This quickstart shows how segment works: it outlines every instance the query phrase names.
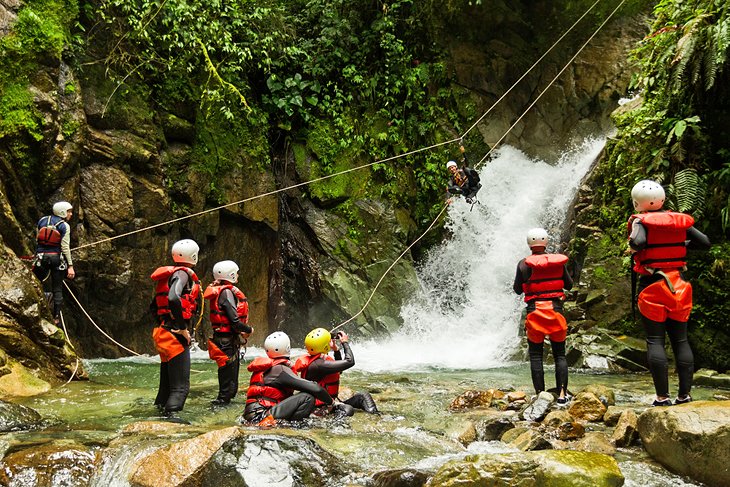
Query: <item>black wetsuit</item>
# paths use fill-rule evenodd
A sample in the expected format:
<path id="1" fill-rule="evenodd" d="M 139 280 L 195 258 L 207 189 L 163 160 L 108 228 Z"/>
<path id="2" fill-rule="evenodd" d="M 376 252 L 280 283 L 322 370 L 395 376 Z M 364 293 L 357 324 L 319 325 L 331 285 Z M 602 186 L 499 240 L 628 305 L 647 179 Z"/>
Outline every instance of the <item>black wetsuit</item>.
<path id="1" fill-rule="evenodd" d="M 229 289 L 223 289 L 218 298 L 218 307 L 225 314 L 232 332 L 222 332 L 214 331 L 211 340 L 219 349 L 229 357 L 228 363 L 218 369 L 219 393 L 216 402 L 222 404 L 227 403 L 237 395 L 240 364 L 239 352 L 242 343 L 240 333 L 251 333 L 253 328 L 242 322 L 237 312 L 236 299 L 233 292 Z"/>
<path id="2" fill-rule="evenodd" d="M 354 366 L 355 362 L 349 343 L 346 342 L 341 344 L 342 350 L 344 353 L 344 360 L 340 350 L 334 351 L 334 360 L 326 360 L 321 357 L 313 361 L 309 366 L 305 374 L 306 379 L 318 382 L 328 375 L 346 370 Z M 334 411 L 340 415 L 353 416 L 355 408 L 363 410 L 369 413 L 377 413 L 378 410 L 372 396 L 367 392 L 356 393 L 349 399 L 341 403 L 336 405 Z"/>
<path id="3" fill-rule="evenodd" d="M 678 396 L 683 397 L 688 396 L 691 390 L 694 370 L 694 358 L 688 339 L 688 331 L 687 322 L 682 322 L 671 319 L 661 322 L 651 320 L 641 315 L 642 323 L 646 334 L 647 352 L 647 357 L 655 388 L 656 396 L 661 397 L 669 397 L 668 362 L 665 349 L 665 336 L 668 335 L 675 358 L 679 381 Z M 693 226 L 687 229 L 687 249 L 706 250 L 710 248 L 711 244 L 707 236 Z M 632 226 L 632 230 L 629 240 L 629 246 L 636 251 L 642 251 L 647 246 L 647 235 L 646 228 L 637 220 Z M 661 274 L 642 275 L 638 279 L 638 293 L 654 282 L 664 279 Z"/>
<path id="4" fill-rule="evenodd" d="M 462 161 L 462 167 L 458 169 L 458 173 L 461 184 L 457 183 L 457 178 L 455 175 L 451 175 L 447 189 L 448 192 L 452 194 L 465 196 L 469 203 L 474 198 L 481 187 L 480 178 L 477 171 L 467 166 L 468 161 L 464 154 Z"/>
<path id="5" fill-rule="evenodd" d="M 167 413 L 181 411 L 188 395 L 190 386 L 190 356 L 189 349 L 190 343 L 180 334 L 172 333 L 185 350 L 168 361 L 160 363 L 160 381 L 157 395 L 154 404 L 162 409 Z M 184 330 L 189 328 L 189 320 L 183 319 L 183 310 L 181 302 L 181 296 L 189 292 L 192 285 L 187 272 L 183 270 L 178 270 L 170 276 L 169 281 L 168 303 L 171 312 L 172 320 L 165 320 L 162 326 L 171 330 Z"/>
<path id="6" fill-rule="evenodd" d="M 545 390 L 543 359 L 544 342 L 536 343 L 527 339 L 532 382 L 537 393 Z M 555 367 L 555 378 L 559 394 L 561 387 L 568 393 L 568 368 L 567 363 L 565 341 L 554 341 L 550 341 Z M 519 295 L 523 293 L 523 284 L 527 282 L 532 274 L 532 269 L 526 264 L 525 259 L 521 259 L 517 266 L 513 287 L 514 292 Z M 564 266 L 563 275 L 563 289 L 570 290 L 573 285 L 573 281 L 567 270 L 567 266 Z M 563 302 L 560 298 L 551 299 L 555 311 L 562 314 Z M 535 310 L 536 300 L 532 300 L 527 303 L 527 312 L 529 313 Z"/>
<path id="7" fill-rule="evenodd" d="M 294 373 L 288 365 L 278 364 L 264 373 L 264 385 L 281 390 L 294 390 L 300 392 L 285 399 L 269 409 L 258 402 L 253 402 L 246 404 L 243 415 L 245 420 L 249 422 L 257 423 L 270 414 L 276 419 L 294 421 L 307 418 L 315 408 L 316 398 L 328 405 L 332 404 L 333 400 L 324 388 L 314 382 L 300 378 Z"/>
<path id="8" fill-rule="evenodd" d="M 36 258 L 34 262 L 33 271 L 36 276 L 42 283 L 50 276 L 51 283 L 52 307 L 53 318 L 57 321 L 60 317 L 60 313 L 63 301 L 63 280 L 66 276 L 68 267 L 73 265 L 70 250 L 70 226 L 62 217 L 54 216 L 45 216 L 38 221 L 37 230 L 52 224 L 61 235 L 61 241 L 57 246 L 37 244 L 36 253 Z"/>

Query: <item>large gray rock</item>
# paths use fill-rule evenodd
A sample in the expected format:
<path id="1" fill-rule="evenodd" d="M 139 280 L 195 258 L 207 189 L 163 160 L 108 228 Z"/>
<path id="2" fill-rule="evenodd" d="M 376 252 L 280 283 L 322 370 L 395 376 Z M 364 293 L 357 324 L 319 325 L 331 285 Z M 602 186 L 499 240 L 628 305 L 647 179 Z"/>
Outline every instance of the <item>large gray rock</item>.
<path id="1" fill-rule="evenodd" d="M 688 476 L 710 485 L 723 486 L 730 485 L 730 401 L 709 402 L 698 401 L 669 408 L 650 408 L 639 416 L 638 429 L 642 444 L 653 458 L 673 472 Z"/>
<path id="2" fill-rule="evenodd" d="M 546 487 L 550 486 L 573 487 L 622 486 L 625 480 L 615 460 L 611 457 L 603 454 L 563 450 L 552 450 L 521 453 L 489 455 L 472 455 L 461 460 L 449 462 L 442 466 L 427 483 L 428 486 L 451 487 L 461 486 L 528 487 Z"/>
<path id="3" fill-rule="evenodd" d="M 0 464 L 0 484 L 9 487 L 49 487 L 68 486 L 81 487 L 89 485 L 98 459 L 96 453 L 84 446 L 75 444 L 47 444 L 17 451 L 6 456 Z"/>
<path id="4" fill-rule="evenodd" d="M 42 425 L 42 416 L 36 411 L 28 407 L 0 400 L 0 432 L 5 432 L 32 429 Z"/>
<path id="5" fill-rule="evenodd" d="M 540 422 L 547 414 L 551 406 L 554 402 L 554 398 L 552 394 L 545 391 L 542 391 L 534 398 L 522 412 L 521 415 L 524 420 Z"/>
<path id="6" fill-rule="evenodd" d="M 627 371 L 646 371 L 648 366 L 646 355 L 646 345 L 644 340 L 623 335 L 616 335 L 594 327 L 590 331 L 569 336 L 567 358 L 571 366 L 602 371 L 608 370 L 618 372 Z"/>

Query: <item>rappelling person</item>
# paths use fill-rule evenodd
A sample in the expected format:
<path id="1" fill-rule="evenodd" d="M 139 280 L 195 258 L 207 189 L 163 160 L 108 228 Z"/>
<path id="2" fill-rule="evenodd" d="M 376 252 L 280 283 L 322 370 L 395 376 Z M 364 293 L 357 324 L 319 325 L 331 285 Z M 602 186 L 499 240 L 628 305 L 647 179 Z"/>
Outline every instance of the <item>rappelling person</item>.
<path id="1" fill-rule="evenodd" d="M 565 344 L 567 333 L 567 322 L 562 313 L 563 303 L 566 297 L 564 290 L 571 290 L 573 283 L 566 266 L 568 259 L 566 255 L 547 253 L 548 235 L 543 228 L 533 228 L 527 232 L 527 243 L 533 253 L 518 263 L 513 289 L 516 294 L 524 294 L 524 299 L 527 304 L 527 313 L 525 323 L 532 382 L 537 394 L 545 390 L 543 363 L 543 349 L 545 336 L 549 337 L 555 364 L 556 391 L 558 395 L 557 403 L 561 405 L 569 402 L 568 385 L 568 371 Z"/>
<path id="2" fill-rule="evenodd" d="M 71 204 L 65 201 L 59 201 L 54 204 L 52 208 L 53 215 L 44 216 L 37 222 L 37 247 L 33 267 L 33 271 L 40 281 L 44 282 L 50 275 L 51 280 L 52 308 L 54 322 L 57 326 L 60 321 L 61 308 L 63 301 L 62 289 L 64 276 L 70 279 L 74 279 L 75 275 L 70 249 L 70 242 L 71 232 L 69 223 L 73 214 L 73 208 Z"/>
<path id="3" fill-rule="evenodd" d="M 183 409 L 189 391 L 190 365 L 190 349 L 191 337 L 189 330 L 191 321 L 198 311 L 201 291 L 199 279 L 192 268 L 198 263 L 199 248 L 194 240 L 184 239 L 173 244 L 171 253 L 175 265 L 159 267 L 150 276 L 156 283 L 155 297 L 150 307 L 159 324 L 153 330 L 153 339 L 160 356 L 160 380 L 158 392 L 154 404 L 168 416 Z"/>
<path id="4" fill-rule="evenodd" d="M 306 336 L 304 344 L 308 354 L 297 359 L 292 369 L 303 378 L 317 382 L 320 386 L 324 387 L 333 399 L 338 399 L 341 372 L 355 366 L 355 361 L 349 343 L 349 336 L 343 331 L 338 331 L 333 340 L 329 331 L 323 328 L 316 328 Z M 367 392 L 353 394 L 351 398 L 334 406 L 332 413 L 339 416 L 352 416 L 356 408 L 372 414 L 379 412 L 371 395 Z M 324 402 L 317 401 L 315 415 L 326 411 Z M 328 354 L 331 349 L 334 353 L 334 358 Z M 344 360 L 340 350 L 344 353 Z M 337 342 L 341 343 L 339 348 Z"/>
<path id="5" fill-rule="evenodd" d="M 236 396 L 238 389 L 238 380 L 240 364 L 239 352 L 242 346 L 253 331 L 252 327 L 248 325 L 248 303 L 245 294 L 235 286 L 238 280 L 239 267 L 235 262 L 228 260 L 215 263 L 213 270 L 214 282 L 207 287 L 203 297 L 209 301 L 210 319 L 213 335 L 208 342 L 208 356 L 218 364 L 218 370 L 219 392 L 217 398 L 212 401 L 212 405 L 226 405 Z"/>
<path id="6" fill-rule="evenodd" d="M 464 145 L 460 145 L 459 149 L 462 155 L 462 166 L 460 169 L 454 160 L 447 161 L 446 167 L 450 174 L 450 179 L 447 188 L 448 193 L 455 195 L 460 195 L 464 196 L 467 203 L 471 204 L 476 201 L 476 197 L 477 193 L 481 187 L 480 178 L 477 171 L 467 166 L 468 162 L 465 153 Z"/>
<path id="7" fill-rule="evenodd" d="M 710 246 L 709 238 L 694 227 L 694 219 L 688 214 L 661 210 L 665 200 L 664 188 L 658 183 L 650 180 L 642 180 L 633 187 L 631 195 L 635 213 L 628 220 L 629 249 L 632 254 L 634 278 L 638 274 L 638 307 L 646 334 L 647 354 L 656 394 L 652 406 L 669 406 L 668 363 L 665 351 L 665 333 L 669 335 L 671 346 L 674 353 L 679 380 L 679 389 L 674 404 L 688 403 L 692 400 L 690 395 L 694 369 L 693 355 L 688 339 L 687 324 L 692 307 L 692 285 L 684 279 L 682 272 L 686 269 L 687 248 L 707 250 Z"/>
<path id="8" fill-rule="evenodd" d="M 256 357 L 248 366 L 248 370 L 252 372 L 243 416 L 245 421 L 264 427 L 270 427 L 276 425 L 277 420 L 297 421 L 307 418 L 314 411 L 316 399 L 320 401 L 327 407 L 333 406 L 333 399 L 324 388 L 315 382 L 300 378 L 291 370 L 289 359 L 291 347 L 289 336 L 281 331 L 270 334 L 263 342 L 267 357 Z M 293 391 L 300 391 L 296 395 Z"/>

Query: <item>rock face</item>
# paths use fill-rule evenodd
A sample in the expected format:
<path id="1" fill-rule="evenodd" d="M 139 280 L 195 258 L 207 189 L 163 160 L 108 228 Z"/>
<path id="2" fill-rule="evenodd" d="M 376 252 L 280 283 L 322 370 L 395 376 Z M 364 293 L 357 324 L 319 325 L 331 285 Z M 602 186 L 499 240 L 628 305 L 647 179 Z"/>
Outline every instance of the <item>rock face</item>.
<path id="1" fill-rule="evenodd" d="M 712 486 L 730 485 L 730 465 L 727 460 L 730 456 L 730 401 L 709 402 L 700 401 L 668 408 L 650 408 L 640 415 L 638 421 L 638 431 L 645 448 L 654 459 L 673 472 L 691 477 Z"/>
<path id="2" fill-rule="evenodd" d="M 30 408 L 21 405 L 15 404 L 0 400 L 0 432 L 5 432 L 32 429 L 42 424 L 42 417 L 38 412 Z"/>
<path id="3" fill-rule="evenodd" d="M 98 455 L 81 445 L 48 445 L 21 450 L 6 456 L 0 465 L 0 484 L 8 486 L 28 486 L 32 485 L 38 487 L 73 486 L 88 486 L 96 465 Z"/>
<path id="4" fill-rule="evenodd" d="M 518 486 L 522 487 L 535 486 L 583 486 L 587 487 L 604 486 L 623 486 L 624 479 L 615 460 L 611 456 L 595 453 L 568 451 L 537 451 L 519 454 L 476 455 L 467 457 L 463 460 L 449 462 L 439 469 L 429 481 L 427 485 L 444 487 L 489 485 L 497 487 Z"/>

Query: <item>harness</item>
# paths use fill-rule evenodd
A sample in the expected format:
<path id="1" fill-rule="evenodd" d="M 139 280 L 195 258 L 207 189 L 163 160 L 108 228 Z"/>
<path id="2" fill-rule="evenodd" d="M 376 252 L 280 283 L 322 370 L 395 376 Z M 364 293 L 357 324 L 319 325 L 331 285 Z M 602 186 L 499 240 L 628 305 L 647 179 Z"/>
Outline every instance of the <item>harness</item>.
<path id="1" fill-rule="evenodd" d="M 233 331 L 231 327 L 232 324 L 224 312 L 219 305 L 219 298 L 224 289 L 230 289 L 233 293 L 236 299 L 236 312 L 241 322 L 245 324 L 248 322 L 248 304 L 247 299 L 243 292 L 231 284 L 222 284 L 216 285 L 210 284 L 205 291 L 203 297 L 210 301 L 210 321 L 214 332 L 229 333 Z"/>
<path id="2" fill-rule="evenodd" d="M 687 231 L 694 223 L 694 219 L 690 215 L 669 211 L 665 212 L 651 212 L 633 215 L 628 219 L 627 229 L 630 236 L 633 223 L 636 219 L 643 225 L 646 230 L 647 243 L 645 248 L 635 253 L 633 271 L 643 275 L 650 275 L 655 273 L 657 269 L 666 269 L 681 268 L 686 265 L 686 245 Z"/>
<path id="3" fill-rule="evenodd" d="M 247 368 L 252 374 L 249 386 L 247 393 L 246 404 L 252 403 L 256 402 L 268 408 L 272 407 L 294 394 L 292 389 L 281 389 L 271 386 L 267 386 L 264 382 L 264 374 L 276 365 L 288 363 L 288 359 L 284 357 L 273 359 L 266 357 L 256 357 Z"/>
<path id="4" fill-rule="evenodd" d="M 169 281 L 172 275 L 179 270 L 184 270 L 190 276 L 192 283 L 190 286 L 189 291 L 180 297 L 182 308 L 183 319 L 188 320 L 192 318 L 198 306 L 198 299 L 200 295 L 200 282 L 197 276 L 193 270 L 184 266 L 165 266 L 157 268 L 150 277 L 157 282 L 155 293 L 155 297 L 156 313 L 158 317 L 165 317 L 171 315 L 168 296 L 170 288 Z"/>
<path id="5" fill-rule="evenodd" d="M 53 247 L 58 247 L 59 249 L 63 237 L 57 227 L 66 220 L 60 219 L 55 223 L 51 223 L 52 219 L 52 216 L 47 216 L 45 225 L 42 224 L 43 218 L 39 223 L 39 227 L 37 235 L 37 242 L 40 246 Z"/>
<path id="6" fill-rule="evenodd" d="M 303 379 L 307 379 L 307 374 L 309 366 L 316 360 L 320 358 L 324 360 L 335 361 L 330 355 L 317 354 L 315 355 L 308 355 L 300 357 L 292 368 L 294 372 L 299 373 Z M 337 398 L 339 390 L 341 372 L 336 372 L 327 375 L 320 379 L 317 383 L 326 390 L 333 399 Z M 317 399 L 316 402 L 316 407 L 325 405 L 325 403 Z"/>
<path id="7" fill-rule="evenodd" d="M 567 256 L 560 254 L 534 254 L 525 258 L 525 262 L 532 270 L 531 274 L 527 281 L 522 284 L 522 288 L 524 293 L 524 301 L 529 302 L 534 300 L 565 299 L 563 276 L 564 266 L 568 260 Z"/>

